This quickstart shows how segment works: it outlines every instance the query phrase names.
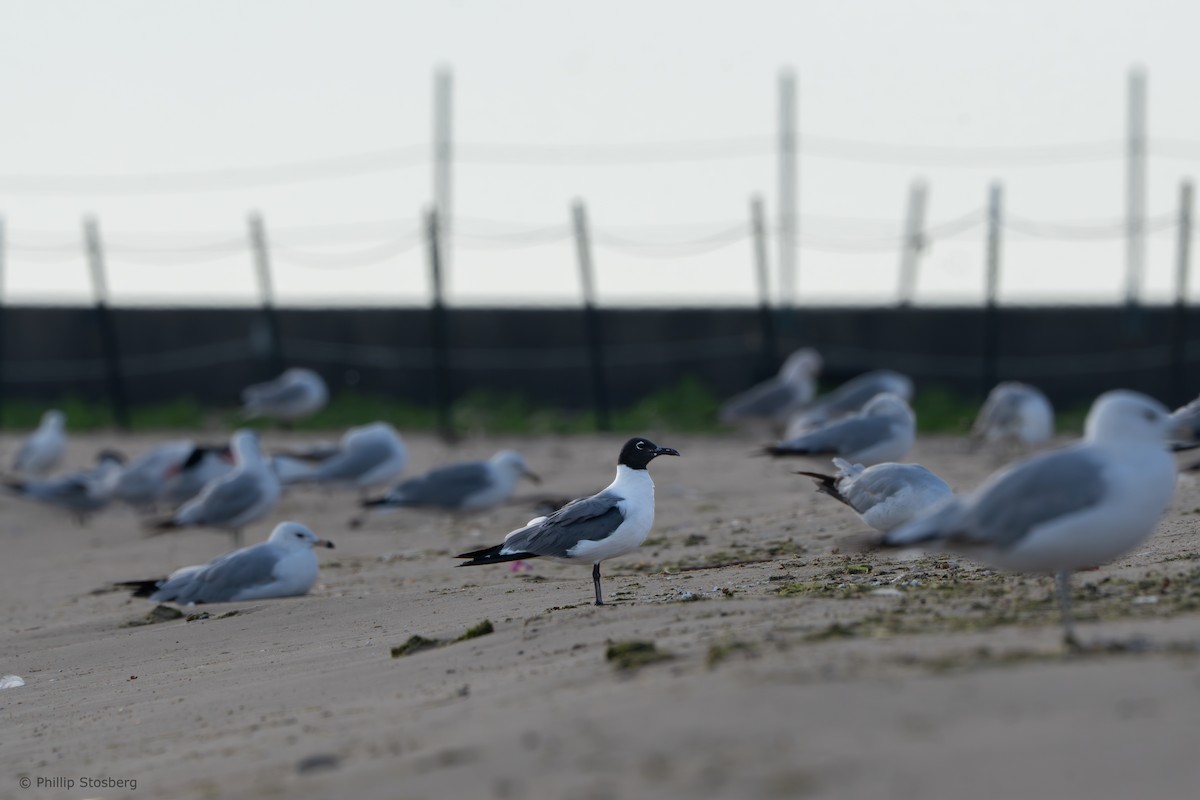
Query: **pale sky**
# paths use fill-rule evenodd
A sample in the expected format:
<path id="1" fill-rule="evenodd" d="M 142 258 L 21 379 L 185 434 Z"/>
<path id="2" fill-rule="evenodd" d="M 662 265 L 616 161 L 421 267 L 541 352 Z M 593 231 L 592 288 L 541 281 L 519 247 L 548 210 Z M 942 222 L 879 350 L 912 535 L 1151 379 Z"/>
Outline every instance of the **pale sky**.
<path id="1" fill-rule="evenodd" d="M 424 250 L 409 245 L 419 212 L 431 200 L 432 172 L 423 154 L 430 139 L 433 72 L 442 64 L 454 70 L 454 135 L 465 157 L 472 145 L 612 146 L 660 142 L 685 152 L 684 143 L 734 139 L 770 142 L 776 130 L 777 75 L 789 65 L 798 75 L 801 132 L 799 302 L 889 302 L 895 294 L 898 253 L 885 239 L 898 233 L 909 182 L 921 176 L 930 184 L 930 223 L 953 219 L 982 206 L 990 179 L 1003 180 L 1008 211 L 1027 220 L 1121 220 L 1126 166 L 1120 157 L 1073 165 L 952 167 L 855 163 L 822 155 L 819 137 L 940 148 L 1014 147 L 1092 143 L 1118 153 L 1124 135 L 1126 78 L 1134 64 L 1148 70 L 1150 136 L 1190 142 L 1157 149 L 1193 157 L 1150 159 L 1149 214 L 1166 214 L 1175 207 L 1179 181 L 1200 166 L 1199 5 L 1187 2 L 836 2 L 769 0 L 736 2 L 407 2 L 259 0 L 137 1 L 0 0 L 0 206 L 10 243 L 4 279 L 6 301 L 80 301 L 91 296 L 83 259 L 75 250 L 82 215 L 95 212 L 107 239 L 113 303 L 255 302 L 255 286 L 244 242 L 246 212 L 258 208 L 279 239 L 275 279 L 281 303 L 417 303 L 428 297 Z M 570 200 L 584 198 L 597 236 L 666 241 L 700 238 L 746 221 L 749 196 L 758 192 L 775 215 L 776 163 L 768 144 L 741 158 L 652 164 L 455 164 L 453 212 L 463 232 L 500 233 L 567 225 Z M 601 303 L 751 303 L 751 243 L 740 240 L 722 249 L 670 259 L 595 248 Z M 406 149 L 413 165 L 347 178 L 209 191 L 123 194 L 31 193 L 18 176 L 148 175 L 280 165 Z M 579 302 L 574 250 L 568 239 L 529 248 L 455 246 L 449 286 L 452 304 Z M 1123 288 L 1124 241 L 1053 242 L 1006 236 L 1002 300 L 1116 301 Z M 932 302 L 977 302 L 983 289 L 983 228 L 936 245 L 923 262 L 918 298 Z M 1173 275 L 1174 237 L 1167 232 L 1150 237 L 1146 297 L 1166 299 Z M 883 245 L 852 253 L 813 249 L 841 236 L 885 238 Z M 164 257 L 152 247 L 165 243 L 229 254 L 219 261 Z M 355 268 L 312 267 L 358 254 L 395 253 L 378 264 Z"/>

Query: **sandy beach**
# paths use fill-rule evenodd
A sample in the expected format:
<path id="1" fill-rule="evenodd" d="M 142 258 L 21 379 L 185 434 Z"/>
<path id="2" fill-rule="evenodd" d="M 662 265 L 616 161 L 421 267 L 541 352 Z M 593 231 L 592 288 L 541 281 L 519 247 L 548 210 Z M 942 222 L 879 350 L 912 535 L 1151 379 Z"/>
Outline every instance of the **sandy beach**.
<path id="1" fill-rule="evenodd" d="M 996 573 L 958 557 L 852 553 L 845 545 L 865 524 L 792 471 L 823 466 L 817 461 L 752 458 L 753 439 L 644 433 L 684 455 L 654 462 L 658 522 L 640 552 L 605 564 L 606 607 L 594 607 L 589 569 L 549 562 L 456 569 L 453 554 L 494 542 L 534 515 L 533 498 L 588 495 L 610 482 L 622 437 L 471 438 L 451 450 L 430 436 L 407 436 L 413 472 L 514 446 L 546 481 L 521 487 L 517 503 L 462 520 L 423 512 L 381 514 L 354 530 L 355 494 L 309 490 L 290 492 L 270 520 L 246 530 L 247 542 L 262 541 L 276 521 L 298 519 L 338 547 L 321 553 L 321 580 L 307 597 L 187 608 L 182 619 L 137 625 L 155 605 L 106 588 L 116 581 L 157 577 L 229 550 L 228 535 L 201 529 L 148 538 L 134 512 L 117 506 L 80 528 L 69 516 L 7 496 L 0 498 L 0 674 L 19 674 L 27 685 L 0 691 L 0 798 L 100 797 L 625 798 L 670 797 L 787 798 L 1192 798 L 1200 785 L 1196 738 L 1200 707 L 1200 477 L 1182 474 L 1172 509 L 1147 545 L 1119 562 L 1075 576 L 1074 594 L 1081 639 L 1112 645 L 1081 656 L 1064 651 L 1051 579 Z M 972 488 L 1000 463 L 989 453 L 968 453 L 961 438 L 923 438 L 911 457 L 943 475 L 956 490 Z M 626 667 L 606 654 L 632 641 L 653 643 L 658 659 Z M 115 436 L 74 436 L 67 461 L 82 466 Z M 415 635 L 438 642 L 428 650 L 392 655 Z M 164 438 L 139 434 L 121 445 L 135 453 Z M 268 447 L 314 437 L 267 433 Z M 464 636 L 487 619 L 492 633 Z"/>

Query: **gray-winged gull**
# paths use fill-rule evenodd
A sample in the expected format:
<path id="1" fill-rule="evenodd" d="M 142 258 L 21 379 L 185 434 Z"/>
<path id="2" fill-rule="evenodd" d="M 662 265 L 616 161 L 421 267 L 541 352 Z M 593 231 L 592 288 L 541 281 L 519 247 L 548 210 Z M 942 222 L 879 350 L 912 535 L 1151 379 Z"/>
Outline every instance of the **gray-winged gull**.
<path id="1" fill-rule="evenodd" d="M 293 452 L 281 454 L 295 462 L 300 462 L 304 466 L 283 480 L 285 484 L 298 483 L 312 483 L 366 489 L 393 481 L 403 472 L 408 462 L 407 449 L 397 431 L 388 423 L 376 422 L 367 425 L 351 428 L 343 435 L 338 445 L 305 452 Z"/>
<path id="2" fill-rule="evenodd" d="M 903 399 L 893 394 L 885 393 L 874 397 L 856 414 L 834 420 L 798 436 L 768 447 L 764 452 L 777 456 L 803 456 L 836 455 L 852 463 L 860 463 L 866 466 L 903 459 L 915 442 L 915 415 Z"/>
<path id="3" fill-rule="evenodd" d="M 1054 411 L 1047 397 L 1037 388 L 1027 384 L 1014 381 L 1006 381 L 998 384 L 992 389 L 980 410 L 971 430 L 972 439 L 989 444 L 1002 444 L 1023 447 L 1042 444 L 1050 440 L 1054 432 Z"/>
<path id="4" fill-rule="evenodd" d="M 67 440 L 65 429 L 66 419 L 62 411 L 52 409 L 43 413 L 39 425 L 22 443 L 14 459 L 14 470 L 28 477 L 43 477 L 50 473 L 60 462 L 65 452 Z"/>
<path id="5" fill-rule="evenodd" d="M 241 601 L 305 595 L 318 579 L 319 567 L 314 547 L 334 548 L 333 542 L 319 538 L 308 528 L 296 522 L 281 522 L 266 541 L 219 556 L 206 564 L 181 568 L 166 579 L 124 582 L 117 585 L 133 589 L 135 597 L 145 597 L 158 602 L 173 602 L 181 605 Z"/>
<path id="6" fill-rule="evenodd" d="M 312 415 L 324 407 L 328 400 L 328 389 L 323 379 L 314 370 L 303 368 L 289 368 L 274 380 L 249 386 L 242 391 L 244 414 L 250 418 L 262 416 L 278 419 L 289 423 Z"/>
<path id="7" fill-rule="evenodd" d="M 183 505 L 169 518 L 156 523 L 155 527 L 160 530 L 191 526 L 217 527 L 231 531 L 236 544 L 240 544 L 243 527 L 264 517 L 274 509 L 281 495 L 281 486 L 275 474 L 267 465 L 260 450 L 258 436 L 254 431 L 242 429 L 235 432 L 231 438 L 231 448 L 235 461 L 235 469 L 209 483 L 196 497 Z"/>
<path id="8" fill-rule="evenodd" d="M 362 501 L 362 507 L 374 509 L 409 508 L 426 508 L 457 512 L 483 511 L 505 502 L 511 497 L 520 478 L 526 477 L 536 482 L 540 480 L 528 467 L 523 457 L 515 451 L 507 450 L 496 453 L 490 460 L 465 462 L 449 465 L 403 481 L 380 498 Z"/>
<path id="9" fill-rule="evenodd" d="M 649 462 L 661 455 L 680 456 L 675 449 L 658 446 L 644 438 L 634 438 L 626 442 L 619 455 L 616 477 L 608 487 L 593 496 L 576 500 L 547 516 L 534 519 L 525 526 L 509 533 L 502 544 L 461 554 L 456 557 L 470 559 L 457 566 L 469 566 L 543 557 L 570 563 L 592 563 L 596 605 L 602 605 L 600 563 L 604 560 L 626 554 L 638 548 L 646 538 L 654 522 L 654 486 L 647 469 Z"/>
<path id="10" fill-rule="evenodd" d="M 1070 614 L 1070 572 L 1108 562 L 1133 550 L 1151 534 L 1171 502 L 1176 481 L 1175 463 L 1164 445 L 1173 423 L 1166 408 L 1150 397 L 1125 389 L 1101 394 L 1088 413 L 1083 440 L 1061 450 L 1038 455 L 995 473 L 977 489 L 883 536 L 879 543 L 889 547 L 921 547 L 956 550 L 997 568 L 1056 575 L 1066 643 L 1077 646 Z"/>
<path id="11" fill-rule="evenodd" d="M 850 507 L 871 527 L 880 531 L 892 530 L 902 524 L 933 509 L 953 496 L 953 490 L 942 478 L 923 466 L 916 464 L 883 463 L 864 468 L 862 464 L 852 464 L 840 458 L 834 458 L 833 462 L 838 471 L 833 475 L 803 471 L 797 473 L 813 478 L 820 492 L 828 495 Z"/>
<path id="12" fill-rule="evenodd" d="M 66 511 L 74 515 L 82 525 L 89 515 L 103 509 L 111 500 L 124 465 L 124 457 L 115 451 L 105 450 L 98 453 L 96 466 L 49 479 L 7 482 L 6 486 L 24 498 Z"/>
<path id="13" fill-rule="evenodd" d="M 795 352 L 784 362 L 777 375 L 729 399 L 721 408 L 719 417 L 720 421 L 727 424 L 751 420 L 761 420 L 781 426 L 788 418 L 790 414 L 812 400 L 816 393 L 815 377 L 821 371 L 822 361 L 817 351 L 811 348 L 803 348 Z"/>

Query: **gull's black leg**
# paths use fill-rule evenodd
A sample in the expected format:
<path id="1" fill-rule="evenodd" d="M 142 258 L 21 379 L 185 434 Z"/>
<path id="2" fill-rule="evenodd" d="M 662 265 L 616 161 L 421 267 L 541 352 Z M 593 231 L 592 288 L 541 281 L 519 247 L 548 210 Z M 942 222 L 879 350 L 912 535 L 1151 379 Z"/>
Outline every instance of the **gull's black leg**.
<path id="1" fill-rule="evenodd" d="M 594 562 L 592 575 L 594 583 L 595 595 L 595 605 L 599 606 L 604 604 L 602 598 L 600 578 L 601 579 L 599 562 Z"/>
<path id="2" fill-rule="evenodd" d="M 1080 651 L 1082 647 L 1075 635 L 1071 609 L 1071 595 L 1070 572 L 1063 570 L 1056 573 L 1055 577 L 1064 631 L 1064 643 L 1070 651 Z"/>

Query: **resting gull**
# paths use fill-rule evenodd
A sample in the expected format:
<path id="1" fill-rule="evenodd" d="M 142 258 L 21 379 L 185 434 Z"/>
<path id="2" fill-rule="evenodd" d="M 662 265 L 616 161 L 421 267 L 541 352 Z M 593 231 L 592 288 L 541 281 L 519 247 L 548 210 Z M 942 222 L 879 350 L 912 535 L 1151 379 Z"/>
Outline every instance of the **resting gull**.
<path id="1" fill-rule="evenodd" d="M 457 512 L 473 512 L 486 510 L 505 502 L 511 497 L 520 478 L 526 477 L 535 482 L 541 481 L 528 467 L 523 457 L 515 451 L 506 450 L 495 454 L 490 460 L 465 462 L 449 465 L 403 481 L 380 498 L 362 501 L 363 507 L 375 509 L 410 508 L 426 508 Z"/>
<path id="2" fill-rule="evenodd" d="M 116 485 L 121 475 L 125 459 L 121 454 L 111 450 L 105 450 L 98 453 L 96 466 L 49 479 L 6 482 L 7 487 L 24 498 L 66 511 L 74 515 L 81 524 L 85 523 L 89 515 L 103 509 L 112 499 Z"/>
<path id="3" fill-rule="evenodd" d="M 889 531 L 936 507 L 953 496 L 951 488 L 942 478 L 923 466 L 916 464 L 881 463 L 866 468 L 861 464 L 852 464 L 840 458 L 834 458 L 833 463 L 837 470 L 834 475 L 803 471 L 797 473 L 813 478 L 820 492 L 828 495 L 850 507 L 871 527 L 880 531 Z"/>
<path id="4" fill-rule="evenodd" d="M 793 456 L 836 455 L 850 462 L 868 466 L 898 460 L 905 456 L 915 443 L 915 416 L 906 402 L 896 394 L 884 393 L 874 397 L 856 414 L 831 421 L 818 428 L 768 447 L 765 452 L 777 456 Z"/>
<path id="5" fill-rule="evenodd" d="M 314 370 L 303 368 L 289 368 L 275 380 L 249 386 L 242 391 L 245 415 L 250 418 L 262 416 L 274 418 L 288 423 L 311 416 L 324 407 L 328 400 L 328 390 L 324 381 Z"/>
<path id="6" fill-rule="evenodd" d="M 1037 387 L 1014 381 L 1006 381 L 996 385 L 988 395 L 972 427 L 971 436 L 977 442 L 1025 447 L 1043 444 L 1050 440 L 1054 432 L 1054 411 L 1048 399 Z"/>
<path id="7" fill-rule="evenodd" d="M 67 439 L 65 431 L 66 418 L 62 411 L 51 409 L 43 413 L 39 426 L 24 441 L 20 447 L 14 460 L 14 469 L 27 477 L 43 477 L 49 474 L 60 462 L 65 452 Z"/>
<path id="8" fill-rule="evenodd" d="M 781 426 L 791 413 L 812 400 L 816 393 L 815 378 L 821 369 L 822 361 L 816 349 L 804 348 L 793 353 L 782 366 L 777 375 L 733 397 L 724 404 L 720 411 L 720 421 L 727 424 L 751 420 L 762 420 Z"/>

